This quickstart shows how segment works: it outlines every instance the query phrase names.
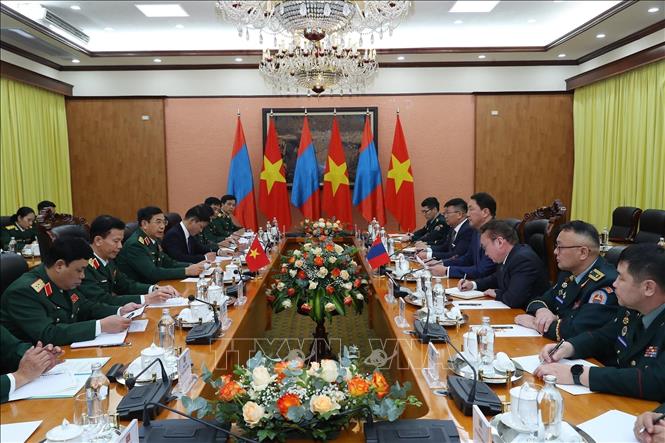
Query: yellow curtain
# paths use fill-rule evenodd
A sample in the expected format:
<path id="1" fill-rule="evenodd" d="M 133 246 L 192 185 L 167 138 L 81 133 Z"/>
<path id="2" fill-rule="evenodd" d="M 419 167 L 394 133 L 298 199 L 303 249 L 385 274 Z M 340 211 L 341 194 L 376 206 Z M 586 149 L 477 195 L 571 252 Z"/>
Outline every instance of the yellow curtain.
<path id="1" fill-rule="evenodd" d="M 633 206 L 645 209 L 665 209 L 665 61 L 660 61 L 576 90 L 574 94 L 574 127 L 575 159 L 571 219 L 583 219 L 593 224 L 600 230 L 611 225 L 612 211 L 619 206 Z"/>
<path id="2" fill-rule="evenodd" d="M 57 212 L 72 213 L 71 183 L 65 103 L 64 96 L 5 78 L 0 78 L 1 123 L 0 166 L 0 210 L 2 215 L 12 215 L 19 206 L 30 206 L 36 211 L 38 201 L 50 200 L 57 204 Z"/>

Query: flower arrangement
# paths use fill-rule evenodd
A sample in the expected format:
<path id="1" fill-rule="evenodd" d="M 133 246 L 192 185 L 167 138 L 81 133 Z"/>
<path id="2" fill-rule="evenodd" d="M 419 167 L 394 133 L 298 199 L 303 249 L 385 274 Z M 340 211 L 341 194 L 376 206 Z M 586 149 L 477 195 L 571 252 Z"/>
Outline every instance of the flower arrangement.
<path id="1" fill-rule="evenodd" d="M 371 374 L 361 374 L 354 362 L 357 357 L 345 347 L 339 363 L 333 360 L 323 360 L 319 363 L 313 362 L 306 368 L 302 360 L 283 361 L 270 359 L 259 352 L 243 366 L 236 365 L 233 375 L 227 374 L 213 381 L 210 371 L 204 368 L 203 379 L 214 388 L 215 398 L 211 399 L 183 397 L 183 404 L 190 413 L 196 412 L 199 417 L 204 417 L 212 414 L 219 422 L 236 424 L 250 438 L 285 441 L 290 433 L 298 433 L 300 438 L 327 440 L 343 428 L 348 428 L 352 422 L 358 422 L 370 416 L 374 419 L 394 421 L 402 414 L 407 405 L 422 406 L 415 396 L 407 395 L 410 385 L 407 381 L 402 387 L 397 381 L 392 387 L 378 370 Z"/>
<path id="2" fill-rule="evenodd" d="M 345 315 L 345 308 L 353 306 L 356 313 L 361 313 L 369 291 L 368 281 L 361 268 L 353 259 L 358 250 L 354 247 L 339 245 L 329 241 L 322 244 L 304 243 L 301 248 L 288 251 L 281 259 L 282 264 L 280 272 L 275 276 L 270 287 L 266 290 L 267 298 L 276 314 L 295 305 L 300 313 L 308 315 L 317 323 L 321 322 L 326 318 L 331 319 L 334 313 Z"/>
<path id="3" fill-rule="evenodd" d="M 301 223 L 302 230 L 306 237 L 312 237 L 324 241 L 328 238 L 343 235 L 343 225 L 338 221 L 333 219 L 331 220 L 327 220 L 322 217 L 317 220 L 304 219 Z"/>

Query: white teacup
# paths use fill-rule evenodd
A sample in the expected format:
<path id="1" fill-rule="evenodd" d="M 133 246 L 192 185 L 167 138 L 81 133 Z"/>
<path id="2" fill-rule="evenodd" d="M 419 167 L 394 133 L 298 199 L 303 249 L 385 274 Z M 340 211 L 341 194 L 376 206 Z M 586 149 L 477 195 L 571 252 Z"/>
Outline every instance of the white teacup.
<path id="1" fill-rule="evenodd" d="M 190 310 L 193 322 L 198 322 L 199 319 L 204 319 L 207 317 L 208 309 L 208 305 L 205 304 L 199 301 L 193 300 L 195 301 L 190 302 Z"/>
<path id="2" fill-rule="evenodd" d="M 225 268 L 225 272 L 229 273 L 230 274 L 234 274 L 238 271 L 238 267 L 237 265 L 233 263 L 229 263 Z"/>
<path id="3" fill-rule="evenodd" d="M 538 416 L 537 397 L 538 391 L 535 389 L 522 389 L 523 386 L 512 387 L 510 391 L 511 413 L 513 421 L 532 429 L 538 424 Z"/>
<path id="4" fill-rule="evenodd" d="M 216 303 L 220 305 L 224 296 L 223 289 L 222 287 L 212 284 L 208 289 L 207 293 L 209 302 L 212 303 Z"/>
<path id="5" fill-rule="evenodd" d="M 158 359 L 162 361 L 163 364 L 165 364 L 165 350 L 162 348 L 157 346 L 153 343 L 150 347 L 146 348 L 141 351 L 141 360 L 142 370 L 149 366 L 153 361 Z M 151 375 L 161 374 L 161 366 L 157 363 L 146 372 Z"/>
<path id="6" fill-rule="evenodd" d="M 478 346 L 477 335 L 475 331 L 470 331 L 463 334 L 463 349 L 466 357 L 473 363 L 479 360 L 479 351 Z"/>

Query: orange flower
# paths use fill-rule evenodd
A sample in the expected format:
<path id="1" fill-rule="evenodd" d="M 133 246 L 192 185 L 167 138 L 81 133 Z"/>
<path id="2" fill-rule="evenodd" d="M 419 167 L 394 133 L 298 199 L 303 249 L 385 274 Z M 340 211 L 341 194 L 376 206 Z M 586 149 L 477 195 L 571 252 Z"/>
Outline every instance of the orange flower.
<path id="1" fill-rule="evenodd" d="M 291 264 L 295 263 L 296 260 L 294 256 L 293 256 L 289 258 L 288 262 Z"/>
<path id="2" fill-rule="evenodd" d="M 369 390 L 370 385 L 366 380 L 360 377 L 356 376 L 349 380 L 347 384 L 349 392 L 353 396 L 358 397 L 366 394 Z"/>
<path id="3" fill-rule="evenodd" d="M 279 361 L 281 362 L 276 363 L 274 367 L 274 372 L 278 375 L 277 379 L 281 381 L 285 376 L 283 372 L 288 366 L 288 362 L 284 361 Z"/>
<path id="4" fill-rule="evenodd" d="M 289 407 L 295 406 L 299 406 L 302 404 L 298 396 L 294 394 L 288 393 L 278 399 L 276 403 L 279 410 L 282 416 L 286 418 L 288 411 Z"/>
<path id="5" fill-rule="evenodd" d="M 326 288 L 327 293 L 329 294 L 333 294 L 334 292 L 334 287 L 331 285 L 327 285 Z"/>
<path id="6" fill-rule="evenodd" d="M 345 305 L 349 306 L 353 303 L 353 299 L 349 296 L 346 296 L 343 301 Z"/>
<path id="7" fill-rule="evenodd" d="M 339 277 L 340 273 L 341 273 L 340 269 L 336 268 L 335 268 L 331 271 L 331 275 L 335 278 Z"/>
<path id="8" fill-rule="evenodd" d="M 316 266 L 322 266 L 324 262 L 323 258 L 320 256 L 316 256 L 313 261 Z"/>
<path id="9" fill-rule="evenodd" d="M 219 395 L 220 400 L 227 402 L 231 401 L 238 396 L 244 394 L 245 390 L 235 381 L 229 381 L 222 386 L 219 390 L 218 397 Z"/>
<path id="10" fill-rule="evenodd" d="M 292 296 L 295 295 L 295 288 L 288 288 L 287 291 L 288 296 Z"/>
<path id="11" fill-rule="evenodd" d="M 329 243 L 325 246 L 326 251 L 333 252 L 334 250 L 334 245 Z"/>
<path id="12" fill-rule="evenodd" d="M 372 380 L 371 384 L 375 391 L 379 399 L 381 399 L 388 394 L 389 390 L 389 386 L 384 376 L 379 372 L 377 371 L 372 374 Z"/>

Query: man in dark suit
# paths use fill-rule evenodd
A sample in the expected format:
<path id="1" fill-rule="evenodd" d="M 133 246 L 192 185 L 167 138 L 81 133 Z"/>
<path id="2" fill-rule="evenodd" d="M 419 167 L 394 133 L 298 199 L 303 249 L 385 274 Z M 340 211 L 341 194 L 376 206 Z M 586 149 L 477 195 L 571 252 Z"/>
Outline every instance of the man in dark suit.
<path id="1" fill-rule="evenodd" d="M 172 258 L 181 262 L 198 263 L 204 260 L 214 261 L 216 253 L 211 251 L 210 247 L 202 245 L 200 241 L 196 238 L 206 227 L 209 224 L 212 211 L 210 207 L 206 205 L 198 205 L 191 208 L 187 211 L 183 220 L 178 226 L 175 226 L 165 234 L 162 242 L 162 246 L 167 254 Z"/>
<path id="2" fill-rule="evenodd" d="M 525 308 L 531 298 L 543 294 L 548 288 L 548 284 L 543 263 L 529 245 L 518 244 L 518 237 L 516 231 L 505 221 L 493 220 L 480 227 L 481 236 L 480 241 L 486 255 L 498 265 L 495 273 L 475 281 L 461 280 L 458 287 L 462 290 L 476 290 L 485 291 L 485 295 L 491 296 L 513 308 Z"/>
<path id="3" fill-rule="evenodd" d="M 556 375 L 557 384 L 574 384 L 586 386 L 595 391 L 627 396 L 662 402 L 665 401 L 665 249 L 654 244 L 639 244 L 629 246 L 620 255 L 618 266 L 618 276 L 613 284 L 621 307 L 616 317 L 595 330 L 584 332 L 565 341 L 553 355 L 549 355 L 555 344 L 546 345 L 539 355 L 544 362 L 534 373 L 540 377 L 550 374 Z M 605 367 L 593 367 L 556 363 L 563 358 L 597 358 Z"/>
<path id="4" fill-rule="evenodd" d="M 477 279 L 493 274 L 496 268 L 496 264 L 491 259 L 485 255 L 480 243 L 480 236 L 479 229 L 485 224 L 494 218 L 496 214 L 496 202 L 492 196 L 482 191 L 471 196 L 468 206 L 468 220 L 473 230 L 470 245 L 465 254 L 461 256 L 444 260 L 442 264 L 431 266 L 432 275 L 437 276 L 447 276 L 453 278 L 460 278 L 465 277 Z"/>
<path id="5" fill-rule="evenodd" d="M 473 229 L 468 221 L 467 216 L 468 207 L 466 202 L 460 198 L 455 198 L 445 202 L 443 215 L 450 229 L 443 243 L 431 246 L 432 253 L 429 257 L 426 251 L 421 251 L 418 255 L 423 259 L 436 259 L 441 260 L 463 256 L 467 251 L 470 245 L 473 233 Z"/>

